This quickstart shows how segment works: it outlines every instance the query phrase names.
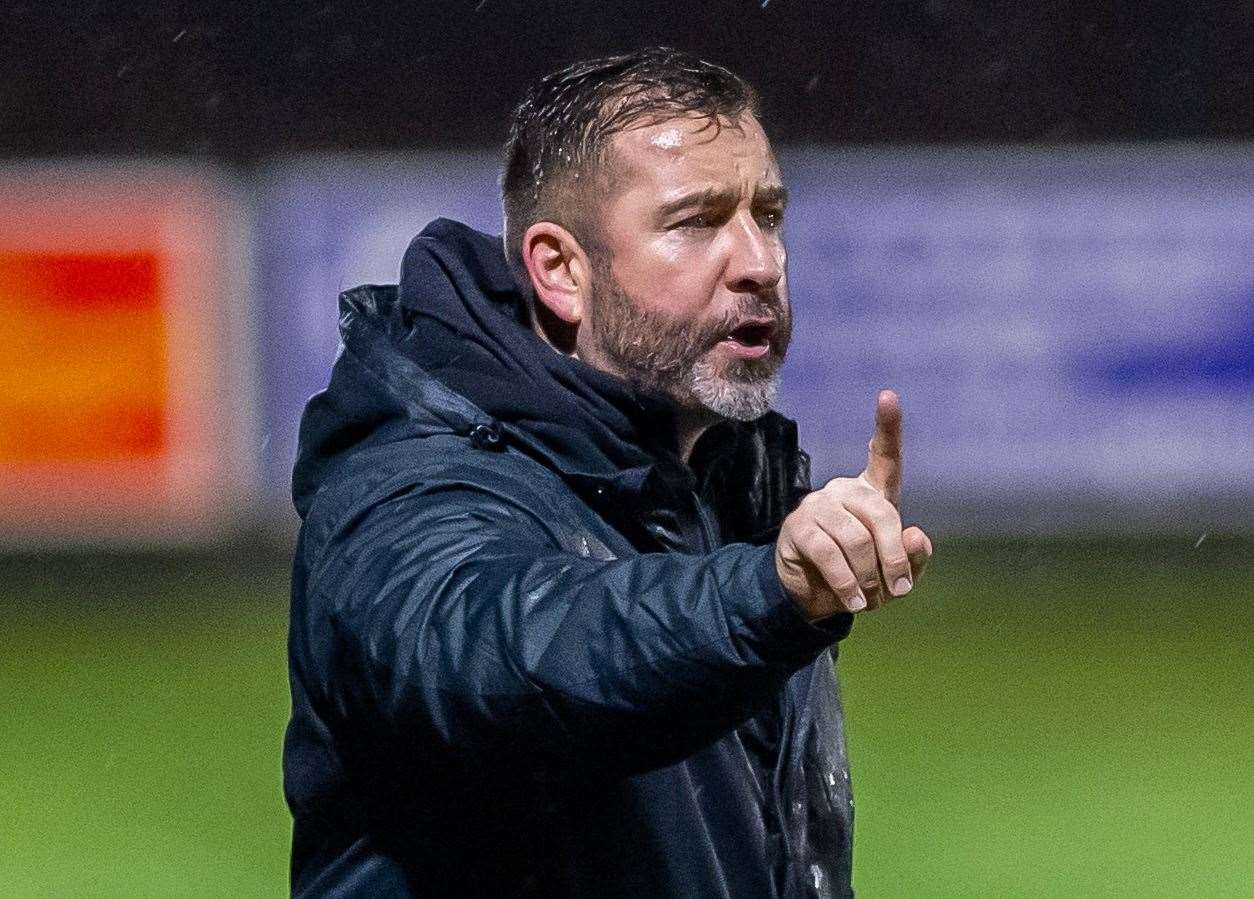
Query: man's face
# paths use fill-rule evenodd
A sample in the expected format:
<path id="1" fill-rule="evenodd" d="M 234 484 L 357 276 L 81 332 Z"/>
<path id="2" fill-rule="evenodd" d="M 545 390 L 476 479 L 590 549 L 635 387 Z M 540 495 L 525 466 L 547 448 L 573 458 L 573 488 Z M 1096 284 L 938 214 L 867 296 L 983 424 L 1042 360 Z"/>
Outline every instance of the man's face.
<path id="1" fill-rule="evenodd" d="M 708 119 L 694 116 L 673 119 L 615 134 L 611 157 L 614 189 L 600 209 L 601 250 L 592 249 L 593 279 L 588 315 L 578 333 L 577 344 L 581 359 L 641 386 L 667 395 L 690 415 L 751 420 L 769 411 L 791 331 L 781 227 L 785 198 L 778 168 L 764 132 L 756 120 L 747 114 L 734 123 L 724 120 L 717 130 Z"/>

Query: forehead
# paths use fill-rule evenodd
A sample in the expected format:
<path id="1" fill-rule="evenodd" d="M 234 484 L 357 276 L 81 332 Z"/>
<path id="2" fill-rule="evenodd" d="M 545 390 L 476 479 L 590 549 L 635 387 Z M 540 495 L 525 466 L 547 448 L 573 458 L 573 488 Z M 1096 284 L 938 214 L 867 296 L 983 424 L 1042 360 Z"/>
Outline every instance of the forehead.
<path id="1" fill-rule="evenodd" d="M 756 185 L 781 183 L 778 168 L 768 140 L 760 125 L 752 115 L 745 114 L 735 121 L 721 119 L 718 128 L 708 117 L 691 115 L 638 126 L 615 134 L 611 142 L 615 179 L 621 192 L 661 195 L 690 184 L 711 183 L 752 187 Z"/>

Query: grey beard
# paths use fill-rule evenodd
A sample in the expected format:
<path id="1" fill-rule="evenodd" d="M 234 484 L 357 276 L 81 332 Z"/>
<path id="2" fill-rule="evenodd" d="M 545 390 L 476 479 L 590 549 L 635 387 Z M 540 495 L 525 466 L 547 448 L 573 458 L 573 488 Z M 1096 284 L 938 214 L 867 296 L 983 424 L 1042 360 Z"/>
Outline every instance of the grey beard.
<path id="1" fill-rule="evenodd" d="M 624 332 L 618 332 L 617 338 L 598 340 L 600 350 L 612 360 L 634 386 L 668 397 L 682 408 L 690 410 L 701 408 L 721 418 L 749 421 L 759 418 L 773 407 L 779 383 L 777 369 L 766 372 L 752 370 L 744 363 L 730 363 L 720 375 L 711 361 L 703 356 L 693 359 L 689 354 L 667 353 L 663 347 L 645 345 L 648 341 L 637 339 L 628 341 L 623 339 Z M 635 333 L 660 334 L 657 329 L 646 329 Z M 685 340 L 674 340 L 673 347 L 685 346 Z"/>
<path id="2" fill-rule="evenodd" d="M 688 392 L 697 403 L 724 418 L 743 421 L 752 421 L 772 410 L 778 388 L 779 376 L 775 372 L 766 377 L 750 381 L 739 381 L 717 376 L 709 362 L 702 358 L 689 371 Z"/>
<path id="3" fill-rule="evenodd" d="M 593 301 L 601 325 L 597 341 L 599 350 L 636 386 L 668 397 L 684 410 L 703 411 L 725 419 L 751 421 L 767 413 L 773 406 L 779 382 L 778 371 L 792 331 L 788 310 L 777 297 L 745 299 L 739 312 L 743 315 L 769 315 L 778 322 L 775 344 L 767 358 L 756 360 L 734 360 L 727 363 L 720 374 L 706 355 L 719 340 L 728 322 L 717 322 L 704 326 L 678 325 L 663 314 L 640 306 L 614 279 L 608 265 L 594 263 L 598 282 Z"/>

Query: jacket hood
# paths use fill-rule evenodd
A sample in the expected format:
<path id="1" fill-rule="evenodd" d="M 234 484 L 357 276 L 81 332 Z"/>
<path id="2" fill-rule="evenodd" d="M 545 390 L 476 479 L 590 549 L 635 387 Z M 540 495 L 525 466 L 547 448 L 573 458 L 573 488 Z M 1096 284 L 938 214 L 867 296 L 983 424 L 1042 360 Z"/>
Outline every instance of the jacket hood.
<path id="1" fill-rule="evenodd" d="M 693 469 L 724 479 L 743 462 L 758 468 L 778 443 L 796 455 L 795 426 L 773 412 L 753 424 L 727 423 L 707 432 L 694 452 L 692 470 L 677 457 L 673 406 L 549 347 L 531 330 L 526 305 L 506 261 L 501 240 L 447 219 L 435 219 L 412 241 L 402 260 L 399 286 L 363 286 L 340 295 L 340 346 L 329 386 L 310 400 L 302 420 L 292 497 L 303 518 L 320 484 L 354 451 L 370 445 L 442 433 L 487 435 L 491 444 L 511 443 L 556 471 L 581 492 L 621 497 L 694 486 Z"/>

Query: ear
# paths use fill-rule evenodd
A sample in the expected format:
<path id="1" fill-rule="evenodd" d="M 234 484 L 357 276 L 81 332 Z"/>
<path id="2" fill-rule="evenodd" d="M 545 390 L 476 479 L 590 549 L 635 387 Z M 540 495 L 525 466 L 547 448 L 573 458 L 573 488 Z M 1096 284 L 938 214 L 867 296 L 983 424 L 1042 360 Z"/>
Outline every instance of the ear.
<path id="1" fill-rule="evenodd" d="M 551 222 L 537 222 L 529 227 L 522 237 L 522 257 L 539 303 L 553 316 L 567 325 L 577 326 L 583 319 L 590 285 L 590 266 L 585 252 L 571 233 L 561 226 Z"/>

